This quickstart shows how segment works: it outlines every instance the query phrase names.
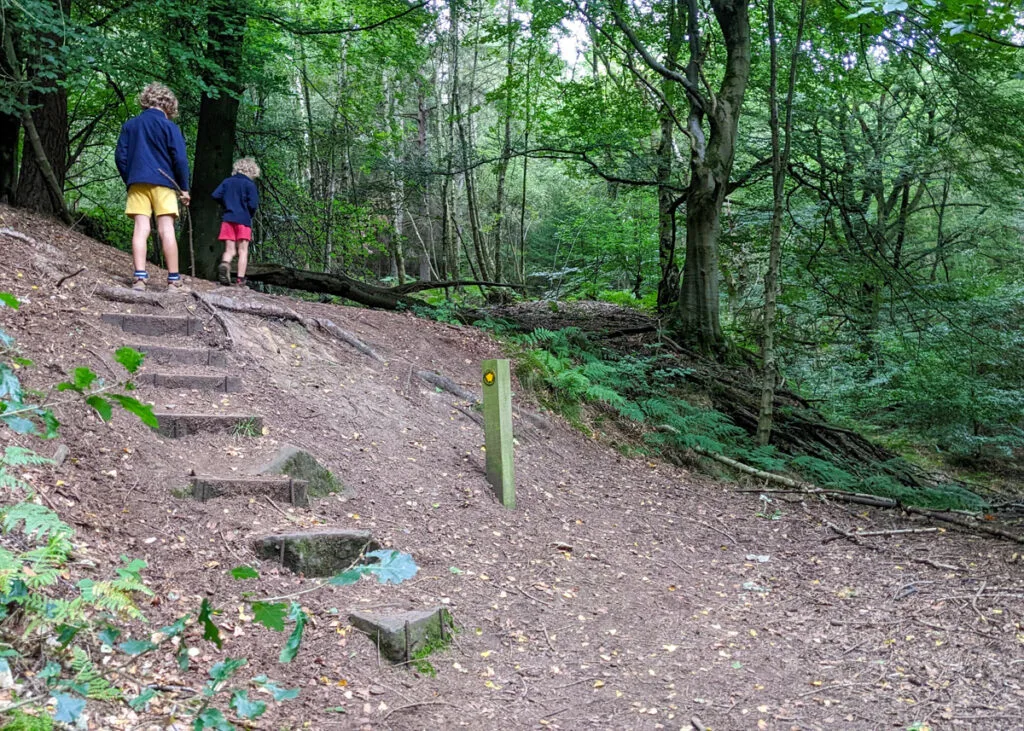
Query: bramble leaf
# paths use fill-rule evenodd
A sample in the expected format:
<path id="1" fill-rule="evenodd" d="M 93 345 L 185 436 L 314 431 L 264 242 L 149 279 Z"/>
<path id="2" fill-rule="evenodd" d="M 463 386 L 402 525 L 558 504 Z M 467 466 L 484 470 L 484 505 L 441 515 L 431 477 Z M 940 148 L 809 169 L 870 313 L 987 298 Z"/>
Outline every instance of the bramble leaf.
<path id="1" fill-rule="evenodd" d="M 254 602 L 252 606 L 255 622 L 271 630 L 280 631 L 284 631 L 284 620 L 288 607 L 283 603 L 274 603 Z"/>

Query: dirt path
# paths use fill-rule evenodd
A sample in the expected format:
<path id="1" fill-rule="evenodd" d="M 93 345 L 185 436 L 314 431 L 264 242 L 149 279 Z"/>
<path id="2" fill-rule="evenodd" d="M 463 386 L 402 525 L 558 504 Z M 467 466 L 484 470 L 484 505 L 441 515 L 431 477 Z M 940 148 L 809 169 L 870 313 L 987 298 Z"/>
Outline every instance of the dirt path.
<path id="1" fill-rule="evenodd" d="M 207 645 L 193 672 L 178 673 L 169 654 L 137 669 L 141 680 L 199 688 L 206 668 L 225 656 L 249 658 L 249 670 L 302 690 L 299 700 L 273 708 L 260 728 L 346 728 L 785 729 L 969 728 L 1010 730 L 1024 726 L 1024 565 L 1012 546 L 951 532 L 863 539 L 877 550 L 835 539 L 826 521 L 851 529 L 908 527 L 893 515 L 821 504 L 762 500 L 671 466 L 626 458 L 549 417 L 547 429 L 519 418 L 518 511 L 498 507 L 483 479 L 482 431 L 463 402 L 416 379 L 416 370 L 433 369 L 474 390 L 481 358 L 501 356 L 500 346 L 478 331 L 399 315 L 236 293 L 245 300 L 282 303 L 310 316 L 329 317 L 367 342 L 386 359 L 382 364 L 292 323 L 243 315 L 231 316 L 244 337 L 230 354 L 232 368 L 243 375 L 247 391 L 233 395 L 140 388 L 159 407 L 195 411 L 242 409 L 264 416 L 269 433 L 256 437 L 209 435 L 170 441 L 119 413 L 108 426 L 77 409 L 59 414 L 72 458 L 59 474 L 40 472 L 37 478 L 107 571 L 122 553 L 143 558 L 158 601 L 144 609 L 155 626 L 197 609 L 201 596 L 217 604 L 229 636 L 222 653 Z M 99 322 L 100 312 L 157 311 L 100 301 L 91 292 L 129 271 L 125 255 L 0 206 L 0 227 L 9 226 L 47 244 L 38 248 L 0 234 L 0 288 L 28 300 L 18 314 L 2 311 L 3 325 L 36 364 L 27 381 L 39 388 L 77 364 L 105 370 L 98 357 L 125 343 L 124 336 Z M 254 557 L 249 538 L 257 532 L 314 525 L 368 528 L 380 542 L 411 553 L 422 569 L 414 581 L 385 588 L 370 582 L 309 594 L 302 603 L 315 619 L 295 663 L 276 662 L 284 637 L 246 622 L 241 593 L 276 596 L 309 587 L 309 581 Z M 189 472 L 248 473 L 283 442 L 317 453 L 350 490 L 300 509 L 240 497 L 200 503 L 172 494 L 185 486 Z M 374 645 L 346 625 L 349 609 L 449 607 L 460 629 L 453 648 L 430 657 L 435 677 L 380 663 Z M 185 693 L 166 697 L 143 719 L 97 715 L 94 728 L 165 728 Z M 259 567 L 261 579 L 241 584 L 227 573 L 242 562 Z M 170 304 L 173 313 L 203 315 L 192 299 Z M 56 281 L 81 263 L 90 268 L 57 290 Z M 209 320 L 204 338 L 216 345 L 224 334 Z"/>

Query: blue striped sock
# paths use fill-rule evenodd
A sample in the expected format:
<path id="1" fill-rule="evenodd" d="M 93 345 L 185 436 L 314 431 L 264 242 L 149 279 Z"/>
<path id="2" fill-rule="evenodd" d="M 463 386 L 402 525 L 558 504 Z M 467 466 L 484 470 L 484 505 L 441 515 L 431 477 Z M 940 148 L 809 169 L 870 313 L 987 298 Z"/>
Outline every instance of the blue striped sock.
<path id="1" fill-rule="evenodd" d="M 180 281 L 181 277 L 179 273 L 175 272 L 176 273 L 168 273 L 168 282 L 175 282 Z"/>
<path id="2" fill-rule="evenodd" d="M 134 278 L 137 279 L 146 280 L 149 278 L 148 273 L 144 270 L 136 270 L 134 273 Z"/>

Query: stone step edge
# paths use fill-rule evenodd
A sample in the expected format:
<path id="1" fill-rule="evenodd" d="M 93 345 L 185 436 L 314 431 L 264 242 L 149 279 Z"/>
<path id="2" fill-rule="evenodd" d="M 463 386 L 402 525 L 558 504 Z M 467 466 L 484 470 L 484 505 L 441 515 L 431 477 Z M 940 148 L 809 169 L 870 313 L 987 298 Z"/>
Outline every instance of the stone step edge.
<path id="1" fill-rule="evenodd" d="M 147 315 L 128 313 L 104 313 L 100 315 L 102 322 L 118 327 L 125 332 L 141 335 L 152 335 L 157 336 L 171 334 L 177 334 L 192 335 L 202 330 L 202 322 L 197 318 L 186 316 L 154 315 Z"/>
<path id="2" fill-rule="evenodd" d="M 212 348 L 198 349 L 136 344 L 127 346 L 146 355 L 146 362 L 161 365 L 203 365 L 213 367 L 227 367 L 227 355 L 225 351 Z"/>
<path id="3" fill-rule="evenodd" d="M 252 544 L 257 555 L 263 559 L 274 560 L 295 573 L 313 577 L 326 577 L 333 576 L 347 569 L 363 554 L 381 547 L 369 531 L 346 529 L 319 528 L 304 531 L 264 534 L 252 538 Z"/>
<path id="4" fill-rule="evenodd" d="M 194 476 L 190 479 L 192 495 L 196 500 L 203 502 L 222 497 L 248 496 L 261 495 L 300 507 L 308 506 L 307 482 L 286 477 L 222 477 Z"/>
<path id="5" fill-rule="evenodd" d="M 138 384 L 147 384 L 158 388 L 202 390 L 226 393 L 235 393 L 243 390 L 243 383 L 241 378 L 237 376 L 214 374 L 188 374 L 158 373 L 145 373 L 138 376 L 137 380 Z"/>
<path id="6" fill-rule="evenodd" d="M 261 436 L 264 423 L 262 416 L 247 414 L 195 414 L 168 412 L 154 412 L 158 424 L 157 431 L 164 436 L 178 438 L 204 432 L 221 432 L 239 428 L 240 436 Z"/>

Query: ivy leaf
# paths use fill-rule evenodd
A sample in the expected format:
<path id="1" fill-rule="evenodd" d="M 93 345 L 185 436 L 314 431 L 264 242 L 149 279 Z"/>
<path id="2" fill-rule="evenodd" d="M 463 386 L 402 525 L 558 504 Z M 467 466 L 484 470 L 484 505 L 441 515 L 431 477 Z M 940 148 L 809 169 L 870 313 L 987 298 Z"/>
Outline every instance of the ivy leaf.
<path id="1" fill-rule="evenodd" d="M 152 688 L 147 687 L 135 698 L 129 701 L 129 706 L 134 710 L 138 711 L 144 709 L 148 704 L 158 693 Z"/>
<path id="2" fill-rule="evenodd" d="M 7 292 L 0 292 L 0 305 L 8 307 L 14 310 L 18 310 L 20 306 L 19 300 L 13 295 Z"/>
<path id="3" fill-rule="evenodd" d="M 155 649 L 157 647 L 153 642 L 146 640 L 132 640 L 119 644 L 118 648 L 130 656 L 137 656 Z"/>
<path id="4" fill-rule="evenodd" d="M 232 569 L 230 573 L 235 580 L 246 580 L 259 578 L 259 573 L 251 567 L 244 565 Z"/>
<path id="5" fill-rule="evenodd" d="M 344 586 L 356 583 L 366 571 L 366 567 L 353 568 L 331 578 L 326 583 L 333 586 Z"/>
<path id="6" fill-rule="evenodd" d="M 398 584 L 415 576 L 418 571 L 418 566 L 409 554 L 393 550 L 376 550 L 365 555 L 371 558 L 378 558 L 381 562 L 366 567 L 366 571 L 377 576 L 380 583 L 384 584 L 391 583 Z"/>
<path id="7" fill-rule="evenodd" d="M 111 394 L 110 398 L 118 403 L 127 411 L 138 416 L 141 421 L 146 425 L 152 428 L 158 428 L 158 421 L 153 413 L 152 406 L 143 404 L 136 399 L 122 394 Z"/>
<path id="8" fill-rule="evenodd" d="M 143 363 L 145 356 L 144 354 L 130 347 L 122 347 L 115 351 L 114 356 L 115 361 L 122 365 L 130 374 L 134 374 Z"/>
<path id="9" fill-rule="evenodd" d="M 235 731 L 235 727 L 228 723 L 221 711 L 215 708 L 207 708 L 200 715 L 196 717 L 193 723 L 193 731 Z"/>
<path id="10" fill-rule="evenodd" d="M 239 689 L 234 691 L 230 701 L 230 705 L 239 717 L 246 720 L 257 718 L 266 712 L 267 706 L 265 702 L 249 700 L 247 691 Z"/>
<path id="11" fill-rule="evenodd" d="M 57 721 L 70 724 L 75 723 L 84 710 L 87 702 L 84 699 L 76 698 L 68 694 L 58 693 L 53 696 L 57 703 L 56 712 L 54 718 Z"/>
<path id="12" fill-rule="evenodd" d="M 282 702 L 280 701 L 291 700 L 297 698 L 300 692 L 299 688 L 291 689 L 282 688 L 272 681 L 271 682 L 265 674 L 253 678 L 252 682 L 271 693 L 275 701 Z"/>
<path id="13" fill-rule="evenodd" d="M 219 629 L 212 619 L 212 609 L 208 599 L 203 598 L 198 618 L 204 629 L 203 635 L 203 639 L 214 643 L 218 649 L 222 648 L 222 641 Z"/>
<path id="14" fill-rule="evenodd" d="M 255 622 L 262 625 L 267 628 L 276 631 L 284 631 L 284 620 L 288 607 L 283 603 L 274 603 L 254 602 L 252 606 Z"/>
<path id="15" fill-rule="evenodd" d="M 290 663 L 295 657 L 300 647 L 304 629 L 307 619 L 305 612 L 302 609 L 301 605 L 296 602 L 292 602 L 290 608 L 288 619 L 295 622 L 295 626 L 285 645 L 280 654 L 279 659 L 280 663 Z"/>
<path id="16" fill-rule="evenodd" d="M 104 422 L 106 422 L 110 420 L 112 416 L 112 406 L 107 400 L 98 395 L 93 394 L 86 399 L 86 403 L 94 408 Z"/>

